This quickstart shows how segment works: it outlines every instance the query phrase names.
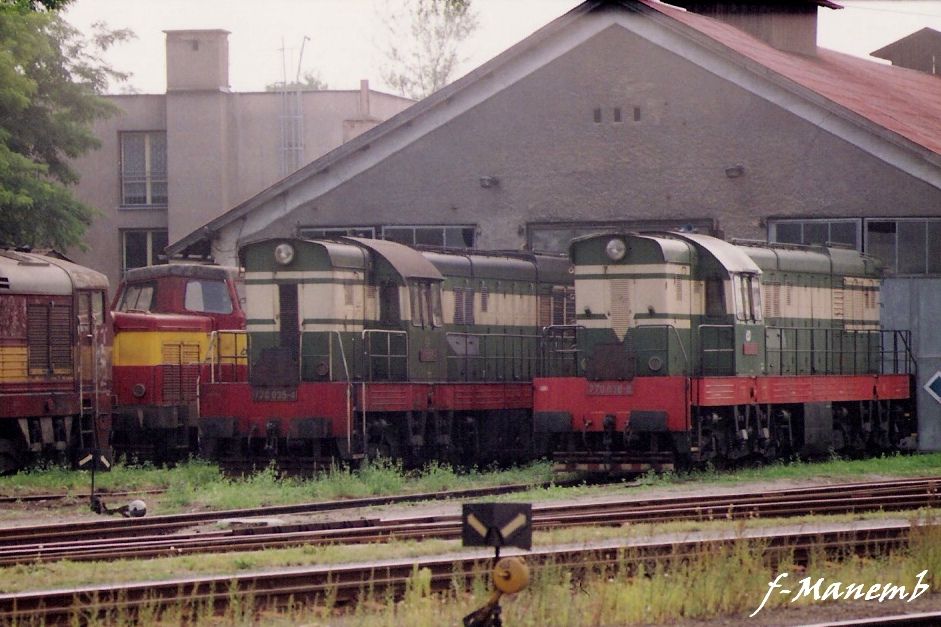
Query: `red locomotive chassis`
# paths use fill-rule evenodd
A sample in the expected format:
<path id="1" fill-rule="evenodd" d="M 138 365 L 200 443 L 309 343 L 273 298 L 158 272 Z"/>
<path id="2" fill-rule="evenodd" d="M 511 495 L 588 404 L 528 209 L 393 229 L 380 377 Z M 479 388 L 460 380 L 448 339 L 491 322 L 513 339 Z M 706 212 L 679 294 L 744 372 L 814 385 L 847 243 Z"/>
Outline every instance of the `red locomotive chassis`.
<path id="1" fill-rule="evenodd" d="M 542 378 L 534 380 L 534 413 L 568 413 L 572 419 L 572 429 L 579 431 L 604 431 L 603 418 L 609 415 L 615 416 L 615 430 L 623 431 L 629 421 L 631 412 L 653 410 L 667 413 L 667 429 L 673 433 L 689 430 L 691 408 L 763 404 L 779 405 L 836 401 L 900 400 L 910 398 L 910 377 L 906 375 L 817 375 L 813 376 L 757 376 L 689 378 L 678 376 L 636 378 L 631 381 L 590 381 L 583 378 Z"/>

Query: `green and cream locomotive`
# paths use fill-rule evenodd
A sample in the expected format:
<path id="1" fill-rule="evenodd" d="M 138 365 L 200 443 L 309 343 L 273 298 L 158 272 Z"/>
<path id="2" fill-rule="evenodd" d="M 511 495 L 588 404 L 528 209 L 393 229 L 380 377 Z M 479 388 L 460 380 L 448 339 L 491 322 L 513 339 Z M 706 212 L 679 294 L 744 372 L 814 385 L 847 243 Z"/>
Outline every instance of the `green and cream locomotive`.
<path id="1" fill-rule="evenodd" d="M 475 462 L 525 459 L 531 455 L 532 379 L 537 376 L 575 373 L 572 326 L 574 295 L 569 262 L 564 258 L 518 253 L 485 253 L 476 251 L 418 250 L 390 241 L 346 237 L 333 240 L 272 239 L 246 245 L 241 252 L 245 275 L 249 368 L 247 383 L 205 382 L 201 387 L 200 439 L 205 453 L 218 458 L 277 457 L 321 463 L 381 454 L 414 463 L 435 459 Z"/>
<path id="2" fill-rule="evenodd" d="M 911 445 L 915 428 L 909 401 L 912 364 L 906 332 L 879 329 L 879 271 L 873 260 L 848 249 L 728 242 L 705 235 L 682 233 L 620 233 L 588 236 L 571 242 L 570 255 L 575 271 L 578 364 L 581 376 L 538 378 L 534 383 L 534 438 L 547 446 L 541 453 L 553 453 L 563 469 L 636 470 L 670 466 L 679 461 L 720 461 L 801 453 L 881 451 Z"/>

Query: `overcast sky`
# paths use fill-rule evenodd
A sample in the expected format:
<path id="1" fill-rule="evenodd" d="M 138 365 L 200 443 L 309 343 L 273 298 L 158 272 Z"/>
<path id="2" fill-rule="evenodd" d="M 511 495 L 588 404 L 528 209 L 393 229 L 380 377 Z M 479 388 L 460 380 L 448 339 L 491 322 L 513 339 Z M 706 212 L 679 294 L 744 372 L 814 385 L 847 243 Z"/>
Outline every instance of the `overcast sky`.
<path id="1" fill-rule="evenodd" d="M 84 32 L 95 22 L 104 21 L 112 28 L 130 28 L 138 38 L 115 48 L 107 59 L 119 70 L 131 72 L 130 86 L 142 93 L 162 93 L 165 89 L 165 30 L 222 28 L 230 31 L 230 84 L 235 91 L 263 90 L 266 84 L 281 80 L 285 59 L 289 79 L 295 75 L 301 43 L 306 35 L 309 39 L 304 48 L 301 71 L 315 71 L 334 89 L 355 89 L 361 79 L 369 79 L 372 87 L 384 89 L 379 70 L 384 62 L 381 47 L 386 35 L 380 14 L 399 4 L 394 0 L 160 0 L 74 0 L 64 17 Z M 941 0 L 845 0 L 843 10 L 820 9 L 818 41 L 821 46 L 861 56 L 926 26 L 941 30 Z M 469 59 L 460 67 L 459 77 L 579 4 L 579 0 L 472 0 L 480 19 L 480 28 L 463 49 Z M 287 53 L 281 54 L 282 40 Z"/>

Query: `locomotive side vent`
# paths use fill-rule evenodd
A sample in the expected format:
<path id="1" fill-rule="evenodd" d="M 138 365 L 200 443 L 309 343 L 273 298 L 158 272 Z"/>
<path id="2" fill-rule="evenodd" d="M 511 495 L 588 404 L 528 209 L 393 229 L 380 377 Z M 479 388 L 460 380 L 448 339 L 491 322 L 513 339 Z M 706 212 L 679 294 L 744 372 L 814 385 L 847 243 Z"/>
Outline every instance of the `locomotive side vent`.
<path id="1" fill-rule="evenodd" d="M 632 285 L 633 281 L 630 279 L 613 279 L 609 281 L 610 291 L 610 319 L 612 329 L 620 340 L 622 340 L 633 322 L 633 312 L 631 308 L 632 294 Z"/>
<path id="2" fill-rule="evenodd" d="M 10 287 L 9 278 L 0 276 L 0 289 L 10 289 Z"/>

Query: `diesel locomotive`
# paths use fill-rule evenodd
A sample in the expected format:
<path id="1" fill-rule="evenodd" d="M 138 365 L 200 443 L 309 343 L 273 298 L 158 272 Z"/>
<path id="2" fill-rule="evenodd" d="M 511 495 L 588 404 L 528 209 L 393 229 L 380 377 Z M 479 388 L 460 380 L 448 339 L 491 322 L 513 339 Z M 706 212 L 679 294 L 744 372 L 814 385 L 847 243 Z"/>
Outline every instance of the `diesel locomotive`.
<path id="1" fill-rule="evenodd" d="M 605 233 L 572 241 L 569 259 L 533 254 L 413 249 L 393 242 L 348 237 L 318 241 L 282 238 L 252 243 L 240 250 L 245 273 L 248 367 L 246 380 L 211 376 L 199 385 L 199 439 L 203 454 L 219 459 L 283 459 L 315 465 L 385 454 L 414 465 L 434 459 L 470 464 L 552 457 L 561 470 L 641 471 L 684 464 L 827 453 L 870 453 L 914 447 L 917 436 L 911 398 L 914 367 L 908 332 L 879 328 L 879 270 L 873 260 L 846 248 L 737 243 L 691 233 Z"/>
<path id="2" fill-rule="evenodd" d="M 108 282 L 104 275 L 55 256 L 0 248 L 0 473 L 10 473 L 39 460 L 50 460 L 57 463 L 74 463 L 92 453 L 107 453 L 111 408 L 111 326 L 106 305 Z"/>
<path id="3" fill-rule="evenodd" d="M 915 447 L 917 428 L 912 405 L 913 362 L 909 332 L 880 329 L 879 271 L 873 260 L 849 249 L 726 242 L 709 236 L 684 233 L 594 235 L 574 240 L 569 248 L 575 276 L 579 376 L 537 378 L 534 382 L 534 442 L 546 443 L 536 454 L 551 454 L 561 470 L 643 470 L 693 462 L 725 463 L 733 460 L 827 453 L 861 454 Z"/>
<path id="4" fill-rule="evenodd" d="M 544 374 L 575 374 L 573 319 L 575 302 L 569 263 L 565 258 L 521 253 L 488 253 L 477 251 L 418 250 L 390 241 L 346 237 L 328 241 L 276 239 L 249 244 L 241 250 L 245 284 L 249 366 L 247 381 L 204 381 L 200 386 L 200 442 L 204 455 L 219 459 L 288 459 L 295 463 L 328 464 L 335 460 L 351 461 L 382 454 L 415 464 L 434 459 L 465 463 L 527 459 L 532 453 L 532 379 Z"/>
<path id="5" fill-rule="evenodd" d="M 113 363 L 114 410 L 112 443 L 116 454 L 131 460 L 165 463 L 183 459 L 198 452 L 197 395 L 200 380 L 214 375 L 243 380 L 246 363 L 245 334 L 236 332 L 244 329 L 246 319 L 240 303 L 238 268 L 193 264 L 152 265 L 128 270 L 116 294 L 112 307 L 114 334 Z M 216 365 L 216 373 L 207 371 L 210 360 Z"/>

